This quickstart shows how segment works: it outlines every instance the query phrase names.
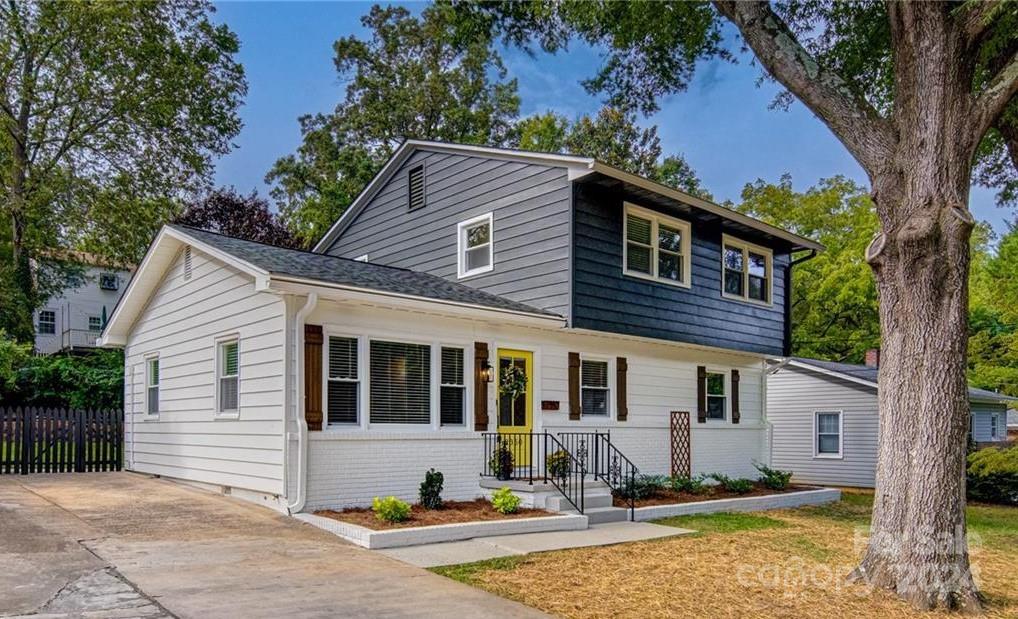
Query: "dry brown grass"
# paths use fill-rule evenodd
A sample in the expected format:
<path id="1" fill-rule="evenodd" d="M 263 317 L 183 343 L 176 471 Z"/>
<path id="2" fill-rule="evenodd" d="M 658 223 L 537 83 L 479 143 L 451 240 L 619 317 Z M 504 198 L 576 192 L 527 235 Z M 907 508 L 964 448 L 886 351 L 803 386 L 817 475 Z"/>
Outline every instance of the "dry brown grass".
<path id="1" fill-rule="evenodd" d="M 863 616 L 898 617 L 929 617 L 938 615 L 918 612 L 888 593 L 845 583 L 844 577 L 855 565 L 861 548 L 856 548 L 855 530 L 865 519 L 852 514 L 803 509 L 767 513 L 760 521 L 777 520 L 773 527 L 729 532 L 720 531 L 656 541 L 538 554 L 487 569 L 461 573 L 459 577 L 477 586 L 559 616 L 582 618 L 619 617 L 734 617 L 819 618 Z M 988 598 L 987 617 L 1018 617 L 1018 536 L 1004 525 L 1005 529 L 989 529 L 981 544 L 973 549 L 972 561 L 981 587 Z M 1008 512 L 992 514 L 995 519 L 1010 518 Z M 1014 516 L 1018 530 L 1018 509 Z"/>
<path id="2" fill-rule="evenodd" d="M 495 511 L 486 499 L 477 499 L 470 501 L 445 501 L 441 509 L 433 510 L 426 509 L 418 504 L 412 505 L 410 518 L 402 522 L 387 522 L 379 520 L 370 508 L 352 508 L 340 511 L 322 510 L 313 512 L 317 515 L 358 525 L 376 530 L 385 530 L 436 525 L 550 516 L 555 515 L 542 509 L 520 508 L 516 513 L 504 514 Z"/>

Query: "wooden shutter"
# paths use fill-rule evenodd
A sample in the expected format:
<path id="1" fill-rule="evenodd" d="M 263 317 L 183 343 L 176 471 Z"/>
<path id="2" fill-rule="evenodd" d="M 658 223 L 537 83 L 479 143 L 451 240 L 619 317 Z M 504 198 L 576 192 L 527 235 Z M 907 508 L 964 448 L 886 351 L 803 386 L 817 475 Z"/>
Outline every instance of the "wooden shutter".
<path id="1" fill-rule="evenodd" d="M 580 353 L 570 352 L 568 356 L 568 386 L 569 408 L 569 420 L 579 420 L 581 416 L 580 381 Z"/>
<path id="2" fill-rule="evenodd" d="M 475 342 L 474 347 L 474 425 L 475 431 L 487 432 L 489 422 L 487 409 L 488 391 L 488 384 L 483 375 L 483 367 L 488 361 L 489 353 L 487 343 L 483 342 Z"/>
<path id="3" fill-rule="evenodd" d="M 323 333 L 321 325 L 312 325 L 306 324 L 304 335 L 304 383 L 305 419 L 309 431 L 322 431 L 323 413 L 322 393 L 323 389 L 323 374 L 322 359 Z"/>
<path id="4" fill-rule="evenodd" d="M 706 380 L 707 374 L 705 366 L 697 366 L 697 423 L 706 423 L 707 413 Z"/>
<path id="5" fill-rule="evenodd" d="M 733 369 L 731 372 L 731 411 L 732 423 L 737 425 L 740 421 L 739 398 L 739 389 L 740 375 L 739 371 Z"/>
<path id="6" fill-rule="evenodd" d="M 628 416 L 627 395 L 627 371 L 628 369 L 626 357 L 617 357 L 616 362 L 616 390 L 617 400 L 616 404 L 618 421 L 626 421 Z"/>

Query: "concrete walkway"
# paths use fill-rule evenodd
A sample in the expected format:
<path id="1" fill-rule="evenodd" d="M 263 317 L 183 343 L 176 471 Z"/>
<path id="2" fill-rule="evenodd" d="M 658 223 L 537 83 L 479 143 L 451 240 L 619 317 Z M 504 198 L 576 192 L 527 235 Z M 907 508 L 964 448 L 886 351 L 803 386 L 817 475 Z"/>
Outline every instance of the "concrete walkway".
<path id="1" fill-rule="evenodd" d="M 72 617 L 153 617 L 250 618 L 291 616 L 304 617 L 546 617 L 535 610 L 352 545 L 318 529 L 250 503 L 127 472 L 0 477 L 0 616 L 31 616 L 36 619 Z"/>
<path id="2" fill-rule="evenodd" d="M 507 556 L 522 555 L 538 552 L 640 541 L 693 533 L 691 530 L 640 522 L 624 522 L 595 525 L 585 530 L 484 537 L 464 541 L 430 544 L 375 551 L 418 567 L 429 567 L 467 563 Z"/>

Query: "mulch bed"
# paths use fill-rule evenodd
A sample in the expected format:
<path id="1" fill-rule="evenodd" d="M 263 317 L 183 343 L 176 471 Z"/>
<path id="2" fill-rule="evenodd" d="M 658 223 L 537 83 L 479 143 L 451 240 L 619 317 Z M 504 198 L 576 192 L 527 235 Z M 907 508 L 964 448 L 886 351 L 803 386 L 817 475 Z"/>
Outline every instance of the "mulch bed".
<path id="1" fill-rule="evenodd" d="M 718 486 L 711 487 L 709 491 L 701 494 L 695 494 L 683 492 L 677 492 L 669 488 L 660 488 L 651 497 L 635 500 L 635 507 L 640 507 L 686 503 L 735 498 L 762 496 L 813 489 L 812 487 L 791 485 L 783 490 L 772 490 L 757 482 L 752 491 L 741 494 L 726 491 Z M 628 503 L 623 499 L 614 496 L 613 503 L 616 507 L 628 507 Z"/>
<path id="2" fill-rule="evenodd" d="M 540 517 L 558 515 L 539 509 L 521 508 L 514 514 L 501 514 L 492 508 L 490 502 L 483 498 L 470 501 L 445 501 L 442 508 L 438 510 L 428 510 L 417 504 L 412 505 L 410 518 L 404 522 L 392 523 L 379 520 L 370 508 L 349 508 L 341 511 L 329 510 L 315 511 L 316 515 L 354 524 L 374 530 L 386 530 L 447 524 Z"/>

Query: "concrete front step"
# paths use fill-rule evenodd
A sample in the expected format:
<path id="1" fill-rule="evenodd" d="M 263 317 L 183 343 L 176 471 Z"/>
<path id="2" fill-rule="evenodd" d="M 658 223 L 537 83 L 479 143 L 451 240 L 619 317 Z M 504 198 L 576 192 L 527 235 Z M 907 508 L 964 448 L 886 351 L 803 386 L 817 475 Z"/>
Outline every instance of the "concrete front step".
<path id="1" fill-rule="evenodd" d="M 608 523 L 629 521 L 629 510 L 624 508 L 612 507 L 593 507 L 586 506 L 583 515 L 587 516 L 590 525 Z M 562 511 L 563 514 L 577 514 L 576 510 Z"/>
<path id="2" fill-rule="evenodd" d="M 584 505 L 585 509 L 604 507 L 610 507 L 612 504 L 612 496 L 610 492 L 596 493 L 584 492 Z M 574 509 L 569 500 L 560 495 L 549 497 L 546 502 L 546 508 L 553 511 L 568 511 Z"/>

